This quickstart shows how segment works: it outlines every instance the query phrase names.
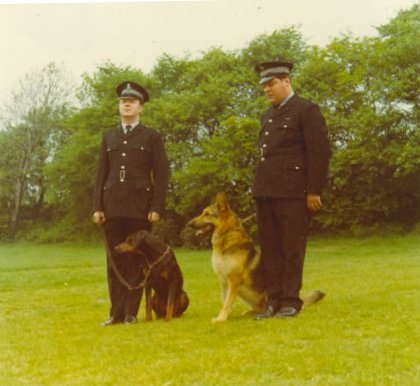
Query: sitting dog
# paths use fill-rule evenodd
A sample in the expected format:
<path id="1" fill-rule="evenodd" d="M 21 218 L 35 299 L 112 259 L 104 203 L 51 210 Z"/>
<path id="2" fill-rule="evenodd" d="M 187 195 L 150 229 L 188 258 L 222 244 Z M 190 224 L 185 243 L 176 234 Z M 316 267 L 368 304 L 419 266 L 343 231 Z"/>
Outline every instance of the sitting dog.
<path id="1" fill-rule="evenodd" d="M 205 208 L 200 215 L 191 220 L 188 225 L 198 229 L 196 235 L 212 232 L 212 246 L 213 250 L 211 259 L 212 267 L 220 282 L 222 293 L 222 308 L 217 317 L 212 321 L 225 321 L 231 311 L 232 306 L 238 296 L 251 306 L 252 312 L 260 313 L 266 310 L 268 298 L 266 291 L 265 277 L 260 255 L 244 228 L 240 219 L 231 209 L 224 193 L 218 193 L 215 203 Z M 325 296 L 321 291 L 314 291 L 302 300 L 306 306 L 317 302 Z"/>
<path id="2" fill-rule="evenodd" d="M 174 253 L 171 249 L 156 237 L 147 231 L 142 230 L 128 236 L 126 240 L 115 247 L 117 253 L 132 253 L 140 255 L 144 258 L 148 268 L 145 268 L 146 317 L 146 320 L 152 320 L 152 308 L 155 313 L 157 318 L 164 318 L 168 321 L 183 314 L 189 305 L 189 299 L 186 292 L 183 289 L 183 277 Z M 152 297 L 151 290 L 154 292 Z"/>

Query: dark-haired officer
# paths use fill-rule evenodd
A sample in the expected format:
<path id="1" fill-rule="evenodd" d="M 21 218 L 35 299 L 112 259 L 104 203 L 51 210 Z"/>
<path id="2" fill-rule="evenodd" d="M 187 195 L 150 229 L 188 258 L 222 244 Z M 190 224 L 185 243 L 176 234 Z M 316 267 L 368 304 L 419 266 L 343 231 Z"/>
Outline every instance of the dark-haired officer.
<path id="1" fill-rule="evenodd" d="M 169 173 L 168 162 L 162 138 L 159 132 L 140 123 L 140 116 L 143 110 L 143 106 L 149 99 L 149 93 L 136 82 L 126 81 L 116 86 L 116 92 L 119 99 L 120 126 L 105 133 L 101 144 L 93 202 L 93 221 L 104 227 L 109 252 L 107 268 L 108 282 L 111 305 L 110 317 L 103 325 L 111 325 L 119 323 L 131 324 L 136 322 L 142 294 L 142 290 L 129 290 L 118 277 L 110 262 L 111 257 L 120 275 L 133 287 L 139 284 L 143 278 L 141 262 L 136 256 L 114 254 L 114 247 L 125 239 L 129 233 L 140 230 L 151 230 L 151 224 L 159 220 L 163 212 L 168 183 Z"/>
<path id="2" fill-rule="evenodd" d="M 326 123 L 318 105 L 297 96 L 292 89 L 290 74 L 293 65 L 290 61 L 283 59 L 258 64 L 255 68 L 260 77 L 260 82 L 271 106 L 262 116 L 259 137 L 259 156 L 256 166 L 254 178 L 253 195 L 256 201 L 258 227 L 261 246 L 262 260 L 267 275 L 268 291 L 268 307 L 266 311 L 255 316 L 257 320 L 273 317 L 289 317 L 298 315 L 302 307 L 300 292 L 302 285 L 303 266 L 309 223 L 311 212 L 316 212 L 322 207 L 321 194 L 326 183 L 330 152 Z"/>

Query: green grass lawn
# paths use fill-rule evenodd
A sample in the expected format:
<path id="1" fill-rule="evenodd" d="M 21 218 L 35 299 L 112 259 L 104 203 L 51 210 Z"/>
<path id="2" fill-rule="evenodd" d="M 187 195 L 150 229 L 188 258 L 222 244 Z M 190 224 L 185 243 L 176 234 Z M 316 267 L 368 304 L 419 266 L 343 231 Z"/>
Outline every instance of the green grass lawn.
<path id="1" fill-rule="evenodd" d="M 256 321 L 244 313 L 248 308 L 238 301 L 230 318 L 226 323 L 213 324 L 210 319 L 218 314 L 220 306 L 220 290 L 210 265 L 210 251 L 177 250 L 177 257 L 184 274 L 185 286 L 190 298 L 190 307 L 183 317 L 169 323 L 162 321 L 144 322 L 144 303 L 141 308 L 139 324 L 130 326 L 120 325 L 103 328 L 100 324 L 108 315 L 108 297 L 104 265 L 104 254 L 101 246 L 79 247 L 56 245 L 0 245 L 0 385 L 270 385 L 420 385 L 419 314 L 420 236 L 362 239 L 319 239 L 309 242 L 305 268 L 304 291 L 323 289 L 328 295 L 321 303 L 305 310 L 295 319 Z"/>

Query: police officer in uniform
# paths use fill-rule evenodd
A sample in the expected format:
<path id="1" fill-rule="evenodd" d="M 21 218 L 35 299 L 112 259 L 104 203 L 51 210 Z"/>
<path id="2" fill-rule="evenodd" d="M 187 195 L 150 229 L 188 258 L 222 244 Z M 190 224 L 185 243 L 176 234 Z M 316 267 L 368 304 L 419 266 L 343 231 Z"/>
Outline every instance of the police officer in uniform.
<path id="1" fill-rule="evenodd" d="M 133 287 L 139 284 L 143 278 L 141 259 L 135 256 L 114 253 L 114 247 L 125 239 L 128 234 L 140 230 L 151 230 L 151 224 L 159 220 L 164 210 L 165 197 L 167 192 L 169 171 L 168 162 L 162 138 L 159 132 L 143 125 L 139 120 L 144 104 L 150 99 L 147 91 L 135 82 L 127 81 L 117 85 L 116 92 L 119 98 L 120 126 L 105 133 L 102 140 L 94 192 L 93 221 L 103 227 L 107 245 L 108 261 L 107 268 L 108 284 L 111 304 L 110 318 L 102 324 L 106 326 L 119 323 L 132 324 L 137 322 L 137 315 L 143 290 L 129 290 L 118 277 L 112 265 L 117 269 L 122 278 Z"/>
<path id="2" fill-rule="evenodd" d="M 271 106 L 262 116 L 259 137 L 259 158 L 256 165 L 254 178 L 253 195 L 256 201 L 257 221 L 261 245 L 262 261 L 266 271 L 268 288 L 268 306 L 265 312 L 255 315 L 257 320 L 273 317 L 292 317 L 299 314 L 303 303 L 300 297 L 302 282 L 303 267 L 310 216 L 322 207 L 321 193 L 326 183 L 330 152 L 326 123 L 318 105 L 299 97 L 294 93 L 291 83 L 290 73 L 294 64 L 284 59 L 280 59 L 259 64 L 254 68 L 260 77 L 260 82 Z"/>

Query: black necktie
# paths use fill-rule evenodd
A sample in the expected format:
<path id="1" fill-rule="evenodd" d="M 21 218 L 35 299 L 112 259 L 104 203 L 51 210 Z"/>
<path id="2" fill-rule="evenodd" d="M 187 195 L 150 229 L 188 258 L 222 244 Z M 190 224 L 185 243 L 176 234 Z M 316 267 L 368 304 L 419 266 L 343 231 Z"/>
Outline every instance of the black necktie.
<path id="1" fill-rule="evenodd" d="M 125 134 L 129 133 L 130 132 L 132 128 L 131 125 L 127 125 L 125 128 Z"/>

